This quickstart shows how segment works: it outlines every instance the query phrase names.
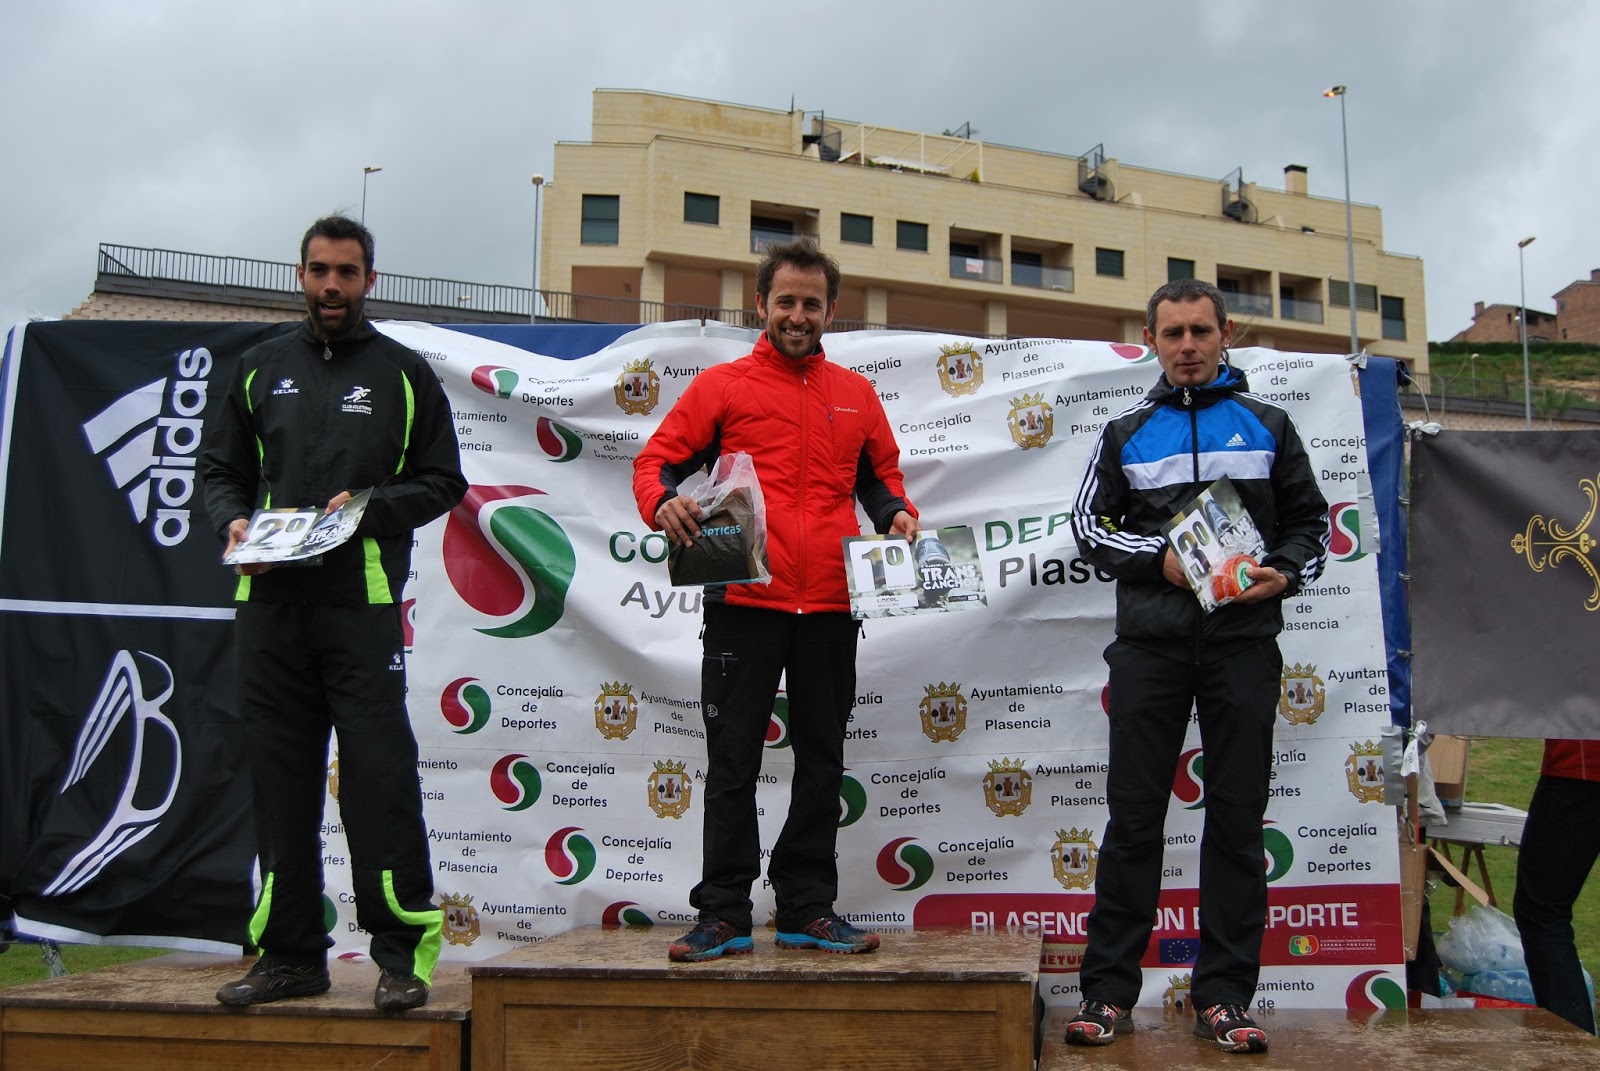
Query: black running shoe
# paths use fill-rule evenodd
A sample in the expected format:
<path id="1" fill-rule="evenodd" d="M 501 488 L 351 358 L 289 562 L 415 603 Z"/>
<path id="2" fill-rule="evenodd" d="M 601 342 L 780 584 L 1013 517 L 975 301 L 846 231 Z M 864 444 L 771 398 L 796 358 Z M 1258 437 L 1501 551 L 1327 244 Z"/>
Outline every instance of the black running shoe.
<path id="1" fill-rule="evenodd" d="M 411 973 L 383 968 L 374 993 L 374 1005 L 377 1009 L 386 1011 L 407 1010 L 422 1006 L 428 1001 L 429 986 Z"/>
<path id="2" fill-rule="evenodd" d="M 285 961 L 264 953 L 243 978 L 223 986 L 216 993 L 217 1000 L 225 1004 L 239 1006 L 267 1003 L 289 998 L 317 995 L 325 993 L 332 987 L 326 964 L 312 965 Z"/>
<path id="3" fill-rule="evenodd" d="M 1096 1046 L 1110 1045 L 1115 1039 L 1117 1024 L 1129 1022 L 1130 1014 L 1128 1010 L 1102 1001 L 1086 1000 L 1081 1003 L 1078 1013 L 1068 1022 L 1065 1031 L 1065 1040 L 1068 1044 Z"/>
<path id="4" fill-rule="evenodd" d="M 1214 1005 L 1197 1012 L 1195 1036 L 1214 1042 L 1226 1053 L 1264 1053 L 1268 1047 L 1266 1034 L 1252 1019 L 1242 1005 Z"/>
<path id="5" fill-rule="evenodd" d="M 876 950 L 880 945 L 879 934 L 859 929 L 836 915 L 828 914 L 813 920 L 795 931 L 778 931 L 774 942 L 780 947 L 794 949 L 818 949 L 825 952 L 843 954 L 866 953 Z"/>

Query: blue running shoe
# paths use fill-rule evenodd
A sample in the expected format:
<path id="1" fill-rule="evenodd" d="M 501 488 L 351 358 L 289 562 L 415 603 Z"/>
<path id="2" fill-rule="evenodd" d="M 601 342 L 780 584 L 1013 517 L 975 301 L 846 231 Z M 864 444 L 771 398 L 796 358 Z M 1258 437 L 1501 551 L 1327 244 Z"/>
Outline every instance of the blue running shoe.
<path id="1" fill-rule="evenodd" d="M 813 920 L 795 932 L 778 931 L 775 943 L 780 947 L 794 949 L 817 949 L 830 953 L 849 954 L 870 952 L 881 946 L 878 934 L 859 929 L 835 915 L 829 914 Z"/>
<path id="2" fill-rule="evenodd" d="M 748 929 L 740 930 L 724 920 L 711 916 L 703 916 L 694 928 L 669 946 L 669 960 L 681 962 L 695 962 L 717 958 L 725 954 L 747 954 L 753 952 L 753 942 Z"/>

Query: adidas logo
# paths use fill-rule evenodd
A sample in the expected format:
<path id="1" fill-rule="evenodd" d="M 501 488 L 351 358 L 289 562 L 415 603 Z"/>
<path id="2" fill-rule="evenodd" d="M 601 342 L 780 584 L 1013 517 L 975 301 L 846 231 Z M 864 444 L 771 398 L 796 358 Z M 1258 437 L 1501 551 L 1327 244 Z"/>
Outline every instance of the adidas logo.
<path id="1" fill-rule="evenodd" d="M 1237 447 L 1243 447 L 1247 445 L 1246 442 L 1240 433 L 1235 432 L 1233 436 L 1229 439 L 1225 445 L 1230 448 Z"/>
<path id="2" fill-rule="evenodd" d="M 213 365 L 211 353 L 201 346 L 177 354 L 174 378 L 160 378 L 127 393 L 81 426 L 93 454 L 104 458 L 114 485 L 125 493 L 136 522 L 149 525 L 151 535 L 160 546 L 178 546 L 190 533 L 192 511 L 187 507 L 194 494 L 196 457 L 203 439 L 203 415 L 207 402 L 207 380 Z"/>

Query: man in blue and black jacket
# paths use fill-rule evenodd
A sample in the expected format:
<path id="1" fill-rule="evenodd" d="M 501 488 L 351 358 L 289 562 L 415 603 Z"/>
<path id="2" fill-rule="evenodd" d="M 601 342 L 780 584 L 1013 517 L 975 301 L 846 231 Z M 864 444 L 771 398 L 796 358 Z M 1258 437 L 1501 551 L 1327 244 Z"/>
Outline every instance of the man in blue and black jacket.
<path id="1" fill-rule="evenodd" d="M 1192 709 L 1198 714 L 1208 788 L 1200 867 L 1200 947 L 1192 979 L 1197 1034 L 1233 1053 L 1266 1050 L 1266 1035 L 1247 1015 L 1256 988 L 1267 905 L 1262 822 L 1268 797 L 1274 716 L 1281 691 L 1282 660 L 1275 640 L 1283 627 L 1281 603 L 1319 575 L 1328 549 L 1327 507 L 1296 429 L 1285 410 L 1249 392 L 1244 376 L 1225 361 L 1233 330 L 1220 291 L 1192 278 L 1165 284 L 1149 299 L 1144 339 L 1156 353 L 1164 374 L 1140 404 L 1108 421 L 1095 445 L 1072 515 L 1081 556 L 1117 578 L 1116 640 L 1104 651 L 1109 670 L 1110 755 L 1107 788 L 1109 819 L 1101 847 L 1081 983 L 1084 1001 L 1066 1031 L 1069 1044 L 1109 1044 L 1141 992 L 1141 965 L 1158 906 L 1167 804 Z M 1262 535 L 1267 550 L 1260 565 L 1246 570 L 1250 583 L 1236 599 L 1206 614 L 1161 529 L 1205 488 L 1228 476 Z"/>

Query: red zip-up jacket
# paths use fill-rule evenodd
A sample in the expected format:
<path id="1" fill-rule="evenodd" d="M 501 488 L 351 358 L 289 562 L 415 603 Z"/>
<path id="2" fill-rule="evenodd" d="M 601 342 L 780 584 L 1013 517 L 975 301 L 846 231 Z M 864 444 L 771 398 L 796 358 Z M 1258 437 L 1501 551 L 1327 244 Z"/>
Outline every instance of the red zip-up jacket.
<path id="1" fill-rule="evenodd" d="M 678 493 L 679 483 L 721 455 L 742 451 L 752 457 L 762 490 L 767 518 L 770 584 L 732 584 L 720 590 L 726 603 L 800 613 L 849 611 L 841 538 L 861 534 L 854 499 L 858 499 L 879 534 L 887 533 L 898 511 L 918 514 L 905 495 L 897 445 L 878 396 L 866 377 L 828 361 L 823 350 L 798 361 L 775 350 L 763 333 L 749 356 L 699 372 L 635 460 L 634 491 L 641 518 L 655 531 L 658 507 Z"/>
<path id="2" fill-rule="evenodd" d="M 1546 739 L 1541 771 L 1542 775 L 1570 778 L 1600 783 L 1600 740 L 1582 740 Z"/>

